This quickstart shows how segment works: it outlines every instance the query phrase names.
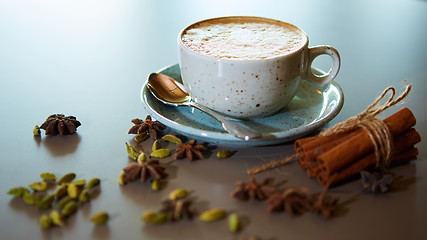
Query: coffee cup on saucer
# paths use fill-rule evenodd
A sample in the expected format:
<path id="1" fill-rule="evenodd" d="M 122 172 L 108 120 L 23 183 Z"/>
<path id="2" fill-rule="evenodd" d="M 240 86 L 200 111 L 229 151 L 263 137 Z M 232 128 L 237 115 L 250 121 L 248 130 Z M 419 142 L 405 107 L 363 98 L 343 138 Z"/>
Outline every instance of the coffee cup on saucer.
<path id="1" fill-rule="evenodd" d="M 179 63 L 183 84 L 193 99 L 199 104 L 234 118 L 257 118 L 272 115 L 286 106 L 295 95 L 303 79 L 320 84 L 328 84 L 335 78 L 339 71 L 340 65 L 340 57 L 337 50 L 329 46 L 320 46 L 310 47 L 307 35 L 299 28 L 286 22 L 260 17 L 237 16 L 208 19 L 194 23 L 183 29 L 178 35 L 179 57 Z M 332 65 L 329 72 L 321 76 L 314 74 L 311 67 L 313 61 L 317 56 L 326 54 L 332 57 Z"/>

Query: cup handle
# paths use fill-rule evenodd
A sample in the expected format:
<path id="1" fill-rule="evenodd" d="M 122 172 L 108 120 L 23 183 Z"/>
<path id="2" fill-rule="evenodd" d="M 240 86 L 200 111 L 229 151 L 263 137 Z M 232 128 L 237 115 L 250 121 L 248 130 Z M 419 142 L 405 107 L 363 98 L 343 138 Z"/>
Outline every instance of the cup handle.
<path id="1" fill-rule="evenodd" d="M 308 79 L 312 81 L 317 82 L 321 84 L 325 84 L 331 82 L 337 75 L 339 71 L 340 67 L 340 56 L 337 50 L 334 48 L 330 46 L 316 46 L 308 49 L 308 58 L 307 79 Z M 321 75 L 320 76 L 313 73 L 311 66 L 313 61 L 316 57 L 320 55 L 324 55 L 325 54 L 331 56 L 332 60 L 332 66 L 328 73 Z"/>

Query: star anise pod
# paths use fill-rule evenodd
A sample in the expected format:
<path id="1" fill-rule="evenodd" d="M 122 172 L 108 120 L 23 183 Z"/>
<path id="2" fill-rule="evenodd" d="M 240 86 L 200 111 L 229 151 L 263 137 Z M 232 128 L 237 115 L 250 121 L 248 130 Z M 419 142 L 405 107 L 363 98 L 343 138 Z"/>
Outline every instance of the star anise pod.
<path id="1" fill-rule="evenodd" d="M 377 172 L 373 172 L 373 173 L 366 171 L 362 171 L 360 172 L 361 178 L 361 183 L 364 189 L 368 191 L 368 192 L 377 193 L 384 193 L 389 191 L 393 182 L 393 175 L 389 173 L 385 173 L 385 174 Z"/>
<path id="2" fill-rule="evenodd" d="M 204 145 L 200 144 L 196 144 L 196 140 L 192 139 L 194 140 L 190 140 L 187 144 L 183 143 L 178 143 L 177 146 L 174 156 L 175 160 L 182 159 L 186 157 L 192 161 L 195 160 L 195 156 L 196 157 L 200 159 L 204 159 L 204 157 L 202 151 L 206 151 L 208 148 Z"/>
<path id="3" fill-rule="evenodd" d="M 40 129 L 44 129 L 46 135 L 56 135 L 58 134 L 63 135 L 70 135 L 77 131 L 75 130 L 82 124 L 73 116 L 65 116 L 62 114 L 52 114 L 54 115 L 50 115 L 40 127 Z"/>
<path id="4" fill-rule="evenodd" d="M 321 215 L 325 218 L 330 218 L 333 214 L 337 207 L 339 200 L 338 198 L 334 198 L 328 197 L 322 192 L 319 196 L 313 196 L 311 211 L 317 214 Z"/>
<path id="5" fill-rule="evenodd" d="M 285 211 L 292 216 L 300 214 L 306 211 L 311 209 L 311 202 L 312 202 L 310 197 L 307 193 L 307 188 L 288 188 L 281 193 L 277 193 L 270 196 L 266 201 L 270 205 L 268 209 L 269 212 L 276 212 Z"/>
<path id="6" fill-rule="evenodd" d="M 126 175 L 125 176 L 125 182 L 129 182 L 134 181 L 140 178 L 142 182 L 146 182 L 149 178 L 154 179 L 162 179 L 167 177 L 168 175 L 165 171 L 165 167 L 161 166 L 158 160 L 155 160 L 151 159 L 146 162 L 144 162 L 132 163 L 123 169 Z"/>
<path id="7" fill-rule="evenodd" d="M 163 129 L 164 131 L 167 127 L 158 121 L 152 121 L 151 115 L 147 115 L 147 116 L 144 122 L 142 119 L 136 118 L 131 120 L 131 122 L 135 124 L 128 132 L 128 134 L 140 134 L 146 132 L 148 132 L 151 138 L 156 139 L 157 139 L 162 135 Z"/>
<path id="8" fill-rule="evenodd" d="M 262 180 L 262 181 L 258 183 L 255 179 L 254 177 L 251 177 L 249 183 L 244 183 L 240 181 L 236 182 L 236 188 L 231 192 L 231 196 L 236 199 L 244 201 L 251 200 L 256 200 L 263 201 L 267 199 L 270 195 L 276 191 L 276 187 L 272 186 L 270 183 L 270 179 L 266 178 Z"/>
<path id="9" fill-rule="evenodd" d="M 330 184 L 333 181 L 329 181 L 331 182 L 329 183 L 323 187 L 322 191 L 318 196 L 316 195 L 312 195 L 311 199 L 312 197 L 311 203 L 312 201 L 311 211 L 317 214 L 321 215 L 325 218 L 330 218 L 333 214 L 337 207 L 339 199 L 337 198 L 328 197 L 326 194 Z"/>
<path id="10" fill-rule="evenodd" d="M 194 213 L 190 208 L 192 201 L 189 199 L 179 199 L 169 200 L 169 199 L 162 202 L 162 206 L 164 206 L 158 211 L 161 213 L 166 213 L 167 215 L 168 220 L 173 221 L 177 221 L 183 219 L 183 218 L 192 219 L 194 215 Z"/>

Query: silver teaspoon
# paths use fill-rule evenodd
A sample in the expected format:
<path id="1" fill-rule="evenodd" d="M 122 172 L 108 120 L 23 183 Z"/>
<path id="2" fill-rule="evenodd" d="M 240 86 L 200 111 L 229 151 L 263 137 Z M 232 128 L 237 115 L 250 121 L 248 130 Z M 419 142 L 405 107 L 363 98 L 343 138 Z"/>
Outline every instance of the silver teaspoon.
<path id="1" fill-rule="evenodd" d="M 226 119 L 223 115 L 212 110 L 208 108 L 201 106 L 192 100 L 191 96 L 187 93 L 181 89 L 177 82 L 172 78 L 166 75 L 158 73 L 153 73 L 149 75 L 148 84 L 148 88 L 155 98 L 165 104 L 176 106 L 190 106 L 196 108 L 209 115 L 221 123 L 223 128 L 228 132 L 239 138 L 247 140 L 261 137 L 261 134 L 253 130 L 247 128 L 239 124 L 230 121 Z"/>

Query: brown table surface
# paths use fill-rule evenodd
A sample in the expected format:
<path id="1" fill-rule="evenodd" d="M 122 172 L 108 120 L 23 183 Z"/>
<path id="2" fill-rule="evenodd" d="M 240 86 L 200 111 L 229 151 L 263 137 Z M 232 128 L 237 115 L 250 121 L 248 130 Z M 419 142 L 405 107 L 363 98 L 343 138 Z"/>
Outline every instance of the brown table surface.
<path id="1" fill-rule="evenodd" d="M 253 15 L 283 20 L 299 26 L 310 36 L 310 46 L 326 44 L 336 47 L 341 54 L 342 64 L 337 80 L 344 92 L 345 102 L 342 111 L 327 127 L 346 119 L 362 111 L 388 86 L 395 86 L 400 93 L 406 84 L 413 83 L 413 89 L 406 101 L 381 115 L 385 117 L 403 107 L 409 107 L 417 117 L 417 129 L 424 139 L 427 135 L 426 93 L 427 87 L 427 2 L 422 0 L 390 1 L 340 1 L 336 0 L 314 1 L 221 1 L 77 1 L 12 1 L 0 0 L 0 7 L 0 194 L 0 239 L 238 239 L 251 236 L 269 239 L 427 239 L 427 155 L 425 141 L 418 144 L 419 152 L 418 160 L 389 170 L 399 176 L 390 193 L 375 195 L 363 192 L 359 180 L 329 190 L 329 194 L 340 198 L 342 206 L 333 218 L 327 220 L 310 213 L 292 217 L 284 213 L 269 214 L 265 202 L 239 202 L 229 196 L 237 180 L 248 181 L 247 169 L 294 154 L 292 143 L 260 147 L 235 147 L 218 145 L 204 161 L 174 161 L 171 156 L 161 161 L 168 163 L 169 180 L 163 191 L 153 192 L 148 184 L 134 183 L 121 187 L 118 183 L 119 171 L 129 163 L 124 142 L 131 142 L 132 135 L 126 134 L 134 117 L 145 118 L 147 113 L 139 99 L 140 89 L 148 74 L 178 61 L 176 39 L 178 32 L 192 22 L 212 17 L 232 15 Z M 37 219 L 43 212 L 5 193 L 12 187 L 26 185 L 38 180 L 41 172 L 53 172 L 59 176 L 74 171 L 79 178 L 99 177 L 102 182 L 99 196 L 81 207 L 78 212 L 67 220 L 66 226 L 41 231 Z M 208 224 L 187 220 L 161 226 L 148 225 L 140 221 L 140 214 L 148 209 L 155 210 L 160 208 L 160 201 L 166 198 L 169 191 L 181 187 L 192 190 L 196 208 L 200 210 L 217 207 L 238 213 L 241 217 L 243 227 L 240 233 L 235 234 L 228 232 L 226 220 Z M 76 116 L 83 123 L 74 136 L 33 138 L 32 131 L 35 124 L 40 124 L 53 112 Z M 321 188 L 314 179 L 309 179 L 295 162 L 285 166 L 256 175 L 257 179 L 271 177 L 283 187 L 298 186 L 308 187 L 312 193 L 320 192 Z M 108 211 L 112 217 L 107 225 L 95 227 L 88 219 L 95 213 L 102 210 Z M 236 150 L 236 154 L 228 159 L 216 159 L 215 152 L 223 149 Z M 323 70 L 329 67 L 329 59 L 324 57 L 314 63 Z M 149 140 L 141 144 L 142 148 L 149 150 L 153 141 Z"/>

